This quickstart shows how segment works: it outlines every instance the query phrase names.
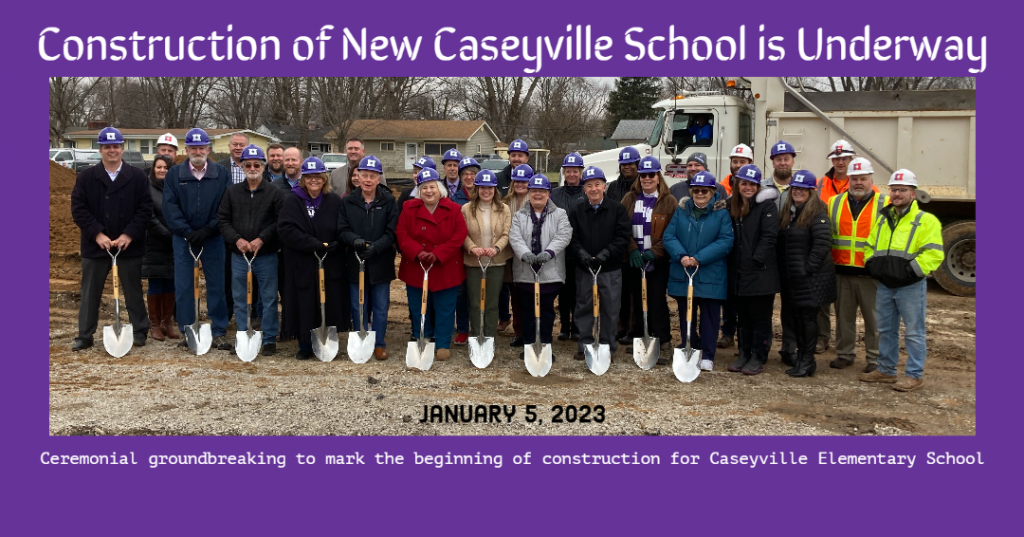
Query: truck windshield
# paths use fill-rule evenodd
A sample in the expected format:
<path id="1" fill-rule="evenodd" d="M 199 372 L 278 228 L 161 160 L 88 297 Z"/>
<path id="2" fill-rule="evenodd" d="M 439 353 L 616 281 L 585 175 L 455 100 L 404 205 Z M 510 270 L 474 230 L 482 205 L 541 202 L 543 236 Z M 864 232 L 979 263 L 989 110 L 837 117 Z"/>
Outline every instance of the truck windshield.
<path id="1" fill-rule="evenodd" d="M 663 109 L 658 115 L 655 121 L 655 125 L 652 133 L 648 141 L 648 145 L 652 147 L 659 145 L 661 134 L 663 129 L 665 114 L 666 113 Z"/>

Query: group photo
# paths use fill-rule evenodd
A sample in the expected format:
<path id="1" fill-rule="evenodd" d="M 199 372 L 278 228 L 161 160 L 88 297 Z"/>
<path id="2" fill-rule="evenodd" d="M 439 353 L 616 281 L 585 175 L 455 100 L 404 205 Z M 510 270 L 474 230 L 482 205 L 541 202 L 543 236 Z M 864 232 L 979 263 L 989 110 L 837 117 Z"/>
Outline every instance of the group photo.
<path id="1" fill-rule="evenodd" d="M 974 78 L 903 77 L 109 78 L 50 78 L 50 435 L 975 435 L 975 93 Z M 495 405 L 537 408 L 569 419 L 450 422 L 423 420 L 431 407 L 464 409 Z M 601 409 L 601 421 L 577 418 L 576 409 Z"/>

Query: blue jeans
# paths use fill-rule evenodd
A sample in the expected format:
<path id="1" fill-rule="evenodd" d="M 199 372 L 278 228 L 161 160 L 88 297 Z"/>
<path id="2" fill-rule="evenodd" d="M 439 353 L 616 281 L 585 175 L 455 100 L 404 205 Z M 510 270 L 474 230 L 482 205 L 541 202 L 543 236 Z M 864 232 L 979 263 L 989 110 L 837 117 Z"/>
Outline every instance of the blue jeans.
<path id="1" fill-rule="evenodd" d="M 206 240 L 200 258 L 206 284 L 206 300 L 208 316 L 211 323 L 211 332 L 214 337 L 226 335 L 228 315 L 224 284 L 225 247 L 223 238 L 219 235 Z M 176 317 L 180 331 L 195 321 L 193 278 L 194 259 L 190 256 L 188 242 L 182 237 L 175 235 L 173 239 L 174 267 L 175 271 Z"/>
<path id="2" fill-rule="evenodd" d="M 458 293 L 456 305 L 456 326 L 457 332 L 461 334 L 469 332 L 469 312 L 468 291 L 466 281 L 458 286 Z"/>
<path id="3" fill-rule="evenodd" d="M 261 329 L 263 333 L 263 344 L 275 343 L 279 330 L 279 323 L 277 303 L 278 276 L 278 260 L 276 255 L 270 254 L 257 257 L 252 261 L 253 281 L 253 291 L 261 296 L 263 309 Z M 231 258 L 234 313 L 238 331 L 245 331 L 248 326 L 246 294 L 246 286 L 248 265 L 242 256 L 237 254 L 232 254 Z M 261 317 L 257 308 L 257 297 L 253 296 L 253 317 Z"/>
<path id="4" fill-rule="evenodd" d="M 459 286 L 454 286 L 447 289 L 439 290 L 429 289 L 427 307 L 428 312 L 424 329 L 424 337 L 435 337 L 436 349 L 447 349 L 451 348 L 452 331 L 455 319 L 455 312 Z M 412 329 L 412 334 L 414 338 L 420 337 L 420 313 L 422 294 L 422 289 L 407 285 L 407 292 Z"/>
<path id="5" fill-rule="evenodd" d="M 925 327 L 927 279 L 901 288 L 892 289 L 879 282 L 877 288 L 875 309 L 879 339 L 878 370 L 887 375 L 895 375 L 899 357 L 899 326 L 902 317 L 905 328 L 905 342 L 908 354 L 905 373 L 909 377 L 919 380 L 922 376 L 927 352 L 926 348 Z"/>
<path id="6" fill-rule="evenodd" d="M 174 281 L 172 278 L 148 278 L 148 288 L 147 295 L 157 295 L 175 292 Z"/>
<path id="7" fill-rule="evenodd" d="M 364 309 L 363 318 L 364 329 L 375 331 L 375 348 L 385 348 L 385 339 L 390 298 L 390 282 L 382 282 L 375 284 L 364 285 L 365 296 L 363 305 Z M 350 283 L 350 300 L 351 314 L 354 330 L 359 331 L 359 285 Z"/>

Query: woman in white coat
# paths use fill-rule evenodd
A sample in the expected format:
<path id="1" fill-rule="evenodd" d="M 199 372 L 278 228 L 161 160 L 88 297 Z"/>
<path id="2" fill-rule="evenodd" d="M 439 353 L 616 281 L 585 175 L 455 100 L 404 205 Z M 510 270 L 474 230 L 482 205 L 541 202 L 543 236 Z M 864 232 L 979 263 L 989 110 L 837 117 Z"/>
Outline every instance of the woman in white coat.
<path id="1" fill-rule="evenodd" d="M 566 212 L 550 200 L 550 181 L 544 175 L 536 174 L 529 180 L 528 202 L 513 214 L 509 242 L 513 250 L 513 276 L 516 290 L 522 304 L 524 344 L 528 345 L 539 339 L 541 343 L 551 343 L 555 314 L 554 301 L 565 280 L 565 249 L 571 240 L 572 232 Z M 525 305 L 533 305 L 535 275 L 540 281 L 540 335 L 536 334 L 534 308 Z"/>

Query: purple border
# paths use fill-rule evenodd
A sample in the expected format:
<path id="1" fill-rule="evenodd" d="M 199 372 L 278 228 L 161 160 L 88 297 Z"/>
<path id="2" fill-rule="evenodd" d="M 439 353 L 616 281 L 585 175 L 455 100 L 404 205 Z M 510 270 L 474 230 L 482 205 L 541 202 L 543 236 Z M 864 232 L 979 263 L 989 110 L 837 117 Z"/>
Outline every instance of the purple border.
<path id="1" fill-rule="evenodd" d="M 903 531 L 938 534 L 995 529 L 1010 510 L 1019 471 L 1014 439 L 1019 436 L 1013 378 L 980 367 L 976 437 L 886 438 L 706 438 L 670 437 L 442 438 L 438 437 L 248 438 L 191 437 L 57 438 L 48 436 L 47 353 L 47 190 L 45 181 L 28 181 L 29 203 L 10 203 L 0 216 L 6 230 L 24 244 L 21 267 L 4 268 L 8 282 L 5 303 L 25 305 L 4 316 L 8 346 L 2 394 L 5 409 L 4 482 L 7 527 L 23 530 L 6 534 L 77 532 L 179 533 L 185 531 L 247 533 L 405 529 L 429 533 L 461 527 L 489 533 L 665 530 L 754 530 L 847 533 Z M 7 127 L 45 123 L 45 76 L 54 75 L 307 75 L 311 69 L 341 76 L 522 75 L 522 63 L 434 61 L 431 38 L 438 27 L 452 25 L 463 35 L 563 35 L 567 23 L 588 24 L 616 40 L 616 61 L 545 62 L 541 75 L 614 76 L 832 74 L 967 76 L 973 62 L 802 62 L 795 51 L 796 27 L 818 28 L 853 38 L 870 23 L 872 35 L 987 35 L 987 68 L 980 81 L 976 175 L 995 172 L 993 144 L 1022 119 L 1014 98 L 1018 81 L 1015 16 L 995 2 L 933 3 L 919 8 L 886 2 L 753 4 L 666 5 L 598 2 L 570 7 L 541 2 L 437 4 L 425 11 L 420 3 L 404 1 L 346 10 L 330 4 L 298 5 L 261 1 L 230 6 L 172 4 L 94 5 L 61 1 L 8 7 L 6 109 Z M 299 62 L 289 59 L 286 45 L 279 63 L 43 62 L 36 51 L 39 32 L 46 26 L 60 26 L 63 35 L 126 35 L 165 22 L 192 36 L 234 25 L 233 35 L 269 33 L 285 40 L 328 24 L 381 31 L 382 35 L 425 35 L 418 62 Z M 454 449 L 503 454 L 506 467 L 381 469 L 300 468 L 290 459 L 287 468 L 177 468 L 150 470 L 142 460 L 137 467 L 52 467 L 39 464 L 39 453 L 155 453 L 258 451 L 279 453 L 412 452 L 442 453 Z M 756 468 L 699 466 L 675 473 L 676 467 L 548 467 L 510 468 L 513 454 L 583 452 L 657 453 L 664 463 L 672 452 L 764 453 L 789 450 L 810 456 L 819 451 L 917 454 L 916 468 L 789 466 Z M 784 61 L 684 62 L 625 62 L 621 35 L 631 26 L 645 26 L 645 35 L 664 32 L 672 20 L 698 27 L 704 36 L 734 35 L 739 24 L 746 24 L 750 51 L 757 24 L 785 37 L 788 50 Z M 1002 301 L 980 285 L 978 317 L 978 354 L 1009 361 L 1015 357 L 1005 335 L 1012 334 L 1014 287 L 999 288 Z M 985 466 L 941 467 L 922 464 L 925 452 L 983 453 Z M 978 225 L 990 235 L 1012 227 L 1004 210 L 978 210 Z M 1008 265 L 995 263 L 996 253 L 982 252 L 987 282 L 1012 274 Z M 519 24 L 500 23 L 505 14 L 517 14 Z M 31 173 L 43 177 L 42 164 L 32 164 Z M 401 20 L 386 23 L 391 12 Z"/>

